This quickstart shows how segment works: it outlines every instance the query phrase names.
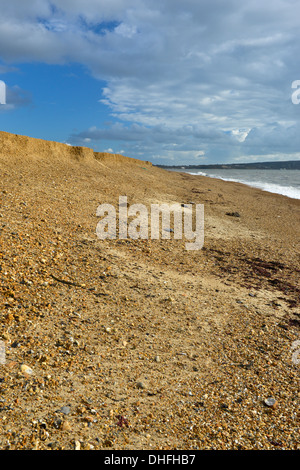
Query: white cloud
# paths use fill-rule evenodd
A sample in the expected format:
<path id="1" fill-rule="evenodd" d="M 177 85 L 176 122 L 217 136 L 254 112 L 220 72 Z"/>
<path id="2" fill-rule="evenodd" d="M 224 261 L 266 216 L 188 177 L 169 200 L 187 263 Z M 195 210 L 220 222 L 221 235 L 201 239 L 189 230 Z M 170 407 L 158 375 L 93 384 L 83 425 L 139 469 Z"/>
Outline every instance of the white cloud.
<path id="1" fill-rule="evenodd" d="M 75 62 L 84 65 L 96 79 L 107 80 L 99 103 L 108 107 L 117 123 L 108 128 L 99 128 L 98 122 L 90 123 L 95 127 L 81 131 L 72 137 L 74 141 L 91 142 L 113 139 L 119 141 L 123 151 L 151 157 L 151 151 L 161 157 L 188 159 L 205 152 L 206 159 L 236 158 L 240 155 L 271 155 L 297 152 L 299 120 L 299 109 L 291 103 L 291 83 L 300 78 L 298 64 L 300 38 L 299 27 L 300 3 L 292 0 L 276 0 L 272 2 L 229 0 L 162 0 L 158 2 L 147 0 L 37 0 L 30 2 L 20 0 L 0 1 L 0 57 L 11 67 L 15 63 L 36 61 L 61 64 Z"/>
<path id="2" fill-rule="evenodd" d="M 135 26 L 131 26 L 124 23 L 119 24 L 114 30 L 115 33 L 120 35 L 124 37 L 125 38 L 132 38 L 137 32 L 137 30 Z"/>
<path id="3" fill-rule="evenodd" d="M 239 142 L 244 142 L 246 139 L 251 129 L 247 128 L 249 129 L 234 129 L 231 131 L 232 135 L 236 137 Z"/>
<path id="4" fill-rule="evenodd" d="M 255 162 L 264 161 L 264 162 L 271 161 L 287 161 L 300 160 L 300 152 L 295 152 L 293 153 L 278 153 L 264 154 L 263 157 L 260 155 L 240 155 L 232 160 L 234 161 L 232 162 L 239 163 Z"/>

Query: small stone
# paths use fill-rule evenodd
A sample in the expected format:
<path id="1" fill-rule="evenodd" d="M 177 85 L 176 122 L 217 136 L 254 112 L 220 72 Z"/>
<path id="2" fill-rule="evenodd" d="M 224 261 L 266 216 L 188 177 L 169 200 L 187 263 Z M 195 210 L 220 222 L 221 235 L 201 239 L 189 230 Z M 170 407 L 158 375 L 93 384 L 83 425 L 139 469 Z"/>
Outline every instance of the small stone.
<path id="1" fill-rule="evenodd" d="M 3 340 L 10 341 L 10 337 L 8 333 L 9 332 L 3 332 L 0 336 L 1 338 L 2 336 Z"/>
<path id="2" fill-rule="evenodd" d="M 61 428 L 62 424 L 62 419 L 58 418 L 56 418 L 53 422 L 53 424 L 54 428 L 59 429 Z"/>
<path id="3" fill-rule="evenodd" d="M 155 362 L 158 362 L 156 363 L 160 362 L 160 357 L 157 355 L 155 358 Z"/>
<path id="4" fill-rule="evenodd" d="M 226 215 L 234 217 L 240 217 L 240 214 L 237 212 L 226 212 Z"/>
<path id="5" fill-rule="evenodd" d="M 84 450 L 93 450 L 94 448 L 94 446 L 90 443 L 89 443 L 85 445 Z"/>
<path id="6" fill-rule="evenodd" d="M 69 414 L 71 410 L 69 406 L 63 406 L 59 411 L 64 414 L 67 415 Z"/>
<path id="7" fill-rule="evenodd" d="M 269 397 L 264 400 L 264 404 L 269 407 L 275 407 L 276 403 L 276 400 L 274 398 L 270 397 Z"/>
<path id="8" fill-rule="evenodd" d="M 61 426 L 61 429 L 64 431 L 70 431 L 72 428 L 70 422 L 66 420 L 66 421 L 63 422 Z"/>
<path id="9" fill-rule="evenodd" d="M 39 441 L 40 440 L 36 439 L 33 444 L 32 450 L 39 450 Z"/>
<path id="10" fill-rule="evenodd" d="M 84 422 L 89 423 L 93 423 L 95 420 L 96 419 L 92 416 L 85 416 L 83 419 Z"/>
<path id="11" fill-rule="evenodd" d="M 75 442 L 75 450 L 80 450 L 81 449 L 81 445 L 79 441 L 77 439 Z"/>
<path id="12" fill-rule="evenodd" d="M 22 364 L 20 368 L 21 372 L 24 374 L 29 375 L 33 375 L 34 373 L 33 369 L 28 366 L 24 364 Z"/>
<path id="13" fill-rule="evenodd" d="M 137 387 L 140 389 L 145 389 L 146 387 L 145 383 L 141 381 L 137 382 Z"/>
<path id="14" fill-rule="evenodd" d="M 53 450 L 58 450 L 59 448 L 59 443 L 57 441 L 53 441 L 51 442 L 48 444 L 47 444 L 49 448 L 51 448 Z"/>

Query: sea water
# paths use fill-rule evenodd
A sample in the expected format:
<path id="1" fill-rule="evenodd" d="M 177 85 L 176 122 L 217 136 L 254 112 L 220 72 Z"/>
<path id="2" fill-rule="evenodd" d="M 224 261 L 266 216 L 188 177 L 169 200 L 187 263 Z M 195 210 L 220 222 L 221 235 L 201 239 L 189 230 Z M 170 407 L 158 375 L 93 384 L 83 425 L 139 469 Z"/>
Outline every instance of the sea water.
<path id="1" fill-rule="evenodd" d="M 230 181 L 242 183 L 252 187 L 258 188 L 268 192 L 280 194 L 295 199 L 300 199 L 300 170 L 274 169 L 220 169 L 202 170 L 190 168 L 185 170 L 180 170 L 195 175 L 200 175 Z"/>

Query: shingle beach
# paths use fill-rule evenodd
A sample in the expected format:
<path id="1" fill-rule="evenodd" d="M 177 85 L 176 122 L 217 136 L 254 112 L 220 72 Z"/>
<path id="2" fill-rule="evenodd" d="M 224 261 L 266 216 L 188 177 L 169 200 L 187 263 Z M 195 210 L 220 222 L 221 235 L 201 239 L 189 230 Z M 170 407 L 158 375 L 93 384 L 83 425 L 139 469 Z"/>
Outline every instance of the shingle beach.
<path id="1" fill-rule="evenodd" d="M 299 257 L 300 201 L 230 182 L 160 169 L 149 163 L 117 155 L 95 153 L 91 150 L 0 132 L 0 339 L 5 355 L 0 364 L 0 450 L 108 450 L 237 450 L 299 450 L 300 298 L 300 261 Z M 118 206 L 119 196 L 127 196 L 129 204 L 141 203 L 148 207 L 153 203 L 204 204 L 205 240 L 202 250 L 187 251 L 183 240 L 167 239 L 99 239 L 96 234 L 98 205 L 106 203 Z"/>

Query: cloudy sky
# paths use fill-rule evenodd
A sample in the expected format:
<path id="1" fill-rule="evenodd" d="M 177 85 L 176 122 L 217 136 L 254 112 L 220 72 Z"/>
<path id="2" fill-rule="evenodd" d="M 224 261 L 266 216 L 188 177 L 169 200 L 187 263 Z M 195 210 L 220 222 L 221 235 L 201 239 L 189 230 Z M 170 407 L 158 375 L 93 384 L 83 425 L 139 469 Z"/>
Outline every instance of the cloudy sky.
<path id="1" fill-rule="evenodd" d="M 97 151 L 109 151 L 162 164 L 199 164 L 300 159 L 300 89 L 300 0 L 51 0 L 0 0 L 0 78 L 6 85 L 6 104 L 0 104 L 0 130 L 35 137 L 89 147 Z"/>

